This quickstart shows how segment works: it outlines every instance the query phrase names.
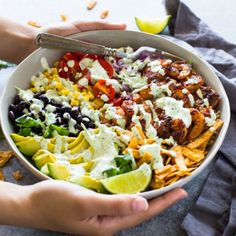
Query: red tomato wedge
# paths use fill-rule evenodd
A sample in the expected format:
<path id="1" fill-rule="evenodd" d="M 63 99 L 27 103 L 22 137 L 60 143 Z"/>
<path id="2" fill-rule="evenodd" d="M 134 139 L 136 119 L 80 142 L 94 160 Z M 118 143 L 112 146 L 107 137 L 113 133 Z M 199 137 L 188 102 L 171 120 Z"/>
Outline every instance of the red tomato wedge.
<path id="1" fill-rule="evenodd" d="M 113 76 L 114 72 L 114 70 L 111 64 L 104 59 L 100 58 L 98 58 L 98 61 L 104 69 L 104 71 L 105 69 L 107 73 L 110 78 Z"/>
<path id="2" fill-rule="evenodd" d="M 113 100 L 115 101 L 112 102 L 114 106 L 121 106 L 123 103 L 123 98 L 121 97 L 119 98 Z"/>
<path id="3" fill-rule="evenodd" d="M 97 97 L 101 97 L 104 93 L 109 99 L 109 101 L 112 101 L 114 99 L 115 95 L 115 91 L 113 87 L 111 86 L 113 85 L 106 85 L 106 81 L 104 80 L 98 80 L 93 87 L 94 95 Z"/>

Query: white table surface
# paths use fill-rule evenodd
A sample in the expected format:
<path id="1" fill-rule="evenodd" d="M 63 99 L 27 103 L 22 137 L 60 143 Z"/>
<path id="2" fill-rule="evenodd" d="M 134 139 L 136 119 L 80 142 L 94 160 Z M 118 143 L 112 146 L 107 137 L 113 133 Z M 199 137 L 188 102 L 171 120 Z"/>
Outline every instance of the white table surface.
<path id="1" fill-rule="evenodd" d="M 123 22 L 127 24 L 127 29 L 133 30 L 137 30 L 134 19 L 134 16 L 154 18 L 164 15 L 165 11 L 160 0 L 98 0 L 97 6 L 91 11 L 86 10 L 86 5 L 90 0 L 0 0 L 0 15 L 5 16 L 17 21 L 24 23 L 30 20 L 38 22 L 43 25 L 60 22 L 60 14 L 64 14 L 68 16 L 70 20 L 74 19 L 89 20 L 99 20 L 99 15 L 104 10 L 109 10 L 109 16 L 105 21 L 116 22 Z M 185 187 L 189 194 L 189 198 L 176 205 L 165 212 L 142 225 L 129 230 L 123 231 L 118 235 L 125 236 L 141 236 L 145 235 L 174 236 L 186 235 L 180 228 L 180 224 L 184 216 L 189 210 L 199 193 L 208 173 L 206 171 Z M 193 11 L 217 32 L 231 42 L 236 44 L 236 28 L 234 24 L 234 18 L 236 10 L 236 4 L 235 0 L 183 0 Z M 37 230 L 5 226 L 0 226 L 0 236 L 57 236 L 62 234 Z M 8 164 L 4 170 L 9 181 L 15 182 L 11 176 L 12 170 L 21 169 L 25 175 L 25 179 L 19 184 L 30 184 L 38 181 L 27 170 L 20 166 L 17 160 L 13 159 Z M 12 69 L 0 70 L 0 94 L 2 90 Z M 8 147 L 5 141 L 0 141 L 0 149 L 6 149 Z"/>
<path id="2" fill-rule="evenodd" d="M 30 20 L 36 21 L 44 25 L 60 21 L 60 14 L 65 14 L 71 19 L 94 20 L 99 20 L 100 13 L 104 10 L 109 10 L 109 15 L 106 20 L 112 22 L 122 22 L 127 23 L 128 29 L 137 30 L 134 19 L 134 16 L 154 18 L 164 15 L 165 11 L 162 5 L 162 1 L 160 0 L 97 0 L 98 4 L 91 12 L 86 9 L 86 4 L 91 0 L 0 0 L 0 15 L 5 16 L 23 23 L 25 23 Z M 236 28 L 234 23 L 235 19 L 236 5 L 236 0 L 183 0 L 194 12 L 217 32 L 230 41 L 236 43 Z"/>

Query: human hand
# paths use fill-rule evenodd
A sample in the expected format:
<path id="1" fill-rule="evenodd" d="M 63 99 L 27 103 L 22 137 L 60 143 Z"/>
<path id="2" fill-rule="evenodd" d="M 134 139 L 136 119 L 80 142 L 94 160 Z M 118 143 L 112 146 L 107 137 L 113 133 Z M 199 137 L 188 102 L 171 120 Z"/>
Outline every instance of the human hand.
<path id="1" fill-rule="evenodd" d="M 53 181 L 44 181 L 26 188 L 24 195 L 24 199 L 21 203 L 21 210 L 25 213 L 17 220 L 18 226 L 32 227 L 70 233 L 84 235 L 98 235 L 109 236 L 121 230 L 132 227 L 158 214 L 178 201 L 186 197 L 186 192 L 182 189 L 176 189 L 167 193 L 148 202 L 146 199 L 133 195 L 107 195 L 99 194 L 76 185 L 60 181 Z"/>
<path id="2" fill-rule="evenodd" d="M 35 50 L 36 48 L 34 41 L 38 33 L 45 32 L 62 36 L 66 36 L 77 33 L 85 31 L 98 30 L 124 30 L 127 26 L 124 24 L 112 24 L 104 22 L 98 21 L 84 22 L 86 21 L 73 21 L 63 22 L 56 24 L 49 25 L 41 28 L 35 28 L 31 26 L 19 24 L 8 19 L 0 17 L 0 36 L 3 40 L 3 42 L 0 46 L 0 59 L 8 61 L 14 63 L 19 63 L 27 56 Z"/>

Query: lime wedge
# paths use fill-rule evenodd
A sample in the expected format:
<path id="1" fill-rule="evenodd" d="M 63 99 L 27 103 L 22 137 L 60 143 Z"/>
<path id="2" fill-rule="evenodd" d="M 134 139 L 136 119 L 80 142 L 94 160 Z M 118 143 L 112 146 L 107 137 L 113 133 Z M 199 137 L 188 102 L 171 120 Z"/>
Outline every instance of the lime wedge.
<path id="1" fill-rule="evenodd" d="M 157 34 L 163 31 L 165 27 L 166 27 L 171 16 L 169 15 L 168 15 L 161 18 L 153 19 L 143 19 L 136 17 L 135 18 L 136 24 L 137 26 L 140 30 L 141 31 L 153 34 Z"/>
<path id="2" fill-rule="evenodd" d="M 148 164 L 144 163 L 137 169 L 133 171 L 123 174 L 115 176 L 101 180 L 101 182 L 107 191 L 111 192 L 112 193 L 124 193 L 128 194 L 137 193 L 145 190 L 149 184 L 151 179 L 152 173 L 150 166 Z"/>

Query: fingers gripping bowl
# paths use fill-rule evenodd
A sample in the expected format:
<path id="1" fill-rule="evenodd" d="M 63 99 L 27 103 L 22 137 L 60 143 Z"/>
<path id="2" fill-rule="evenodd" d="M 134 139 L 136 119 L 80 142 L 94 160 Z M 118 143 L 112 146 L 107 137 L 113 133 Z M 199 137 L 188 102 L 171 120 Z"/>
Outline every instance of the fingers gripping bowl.
<path id="1" fill-rule="evenodd" d="M 20 64 L 12 75 L 3 93 L 0 112 L 3 131 L 9 143 L 22 163 L 31 171 L 41 179 L 51 178 L 67 180 L 95 190 L 99 192 L 108 191 L 112 193 L 138 193 L 147 198 L 152 198 L 172 189 L 184 185 L 202 171 L 213 158 L 223 141 L 229 123 L 230 115 L 229 103 L 222 85 L 207 63 L 189 51 L 161 37 L 136 32 L 122 31 L 98 31 L 83 33 L 73 36 L 82 40 L 103 44 L 110 47 L 125 47 L 138 48 L 142 46 L 156 47 L 186 59 L 186 61 L 175 61 L 155 55 L 144 53 L 138 59 L 133 61 L 116 58 L 104 58 L 87 55 L 72 54 L 57 50 L 39 49 Z M 51 67 L 48 69 L 45 59 Z"/>

